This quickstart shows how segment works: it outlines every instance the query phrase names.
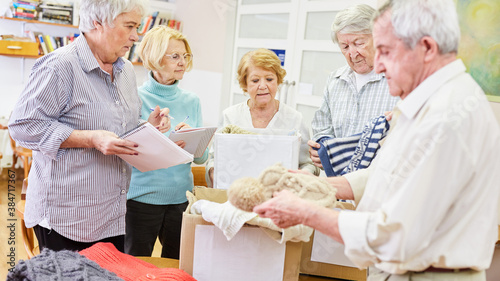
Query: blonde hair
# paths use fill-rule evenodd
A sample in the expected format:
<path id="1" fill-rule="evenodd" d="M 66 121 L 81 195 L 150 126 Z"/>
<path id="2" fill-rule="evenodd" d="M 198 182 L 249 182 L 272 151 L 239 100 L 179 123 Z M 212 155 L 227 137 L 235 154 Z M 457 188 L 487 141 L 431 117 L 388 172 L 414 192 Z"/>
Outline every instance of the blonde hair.
<path id="1" fill-rule="evenodd" d="M 190 46 L 185 36 L 181 32 L 163 25 L 160 25 L 150 30 L 146 33 L 139 46 L 137 51 L 142 61 L 145 68 L 149 70 L 156 71 L 161 70 L 163 57 L 166 53 L 168 48 L 170 39 L 180 40 L 184 42 L 187 53 L 192 53 Z M 192 60 L 186 64 L 186 72 L 192 69 L 193 62 Z"/>
<path id="2" fill-rule="evenodd" d="M 281 66 L 281 62 L 277 55 L 272 51 L 267 49 L 261 48 L 256 50 L 248 52 L 241 58 L 238 68 L 237 72 L 238 76 L 238 81 L 241 88 L 246 92 L 247 86 L 248 68 L 252 66 L 260 67 L 265 69 L 274 71 L 277 76 L 277 82 L 279 86 L 282 83 L 284 78 L 286 75 L 286 71 Z"/>

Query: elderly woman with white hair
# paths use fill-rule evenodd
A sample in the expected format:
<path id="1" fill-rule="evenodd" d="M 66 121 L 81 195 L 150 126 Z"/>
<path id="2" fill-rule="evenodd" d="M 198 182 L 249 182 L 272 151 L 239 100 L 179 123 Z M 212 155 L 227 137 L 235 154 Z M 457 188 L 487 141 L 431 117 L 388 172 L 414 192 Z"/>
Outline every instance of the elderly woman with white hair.
<path id="1" fill-rule="evenodd" d="M 124 251 L 126 196 L 132 168 L 116 154 L 137 155 L 135 143 L 118 137 L 139 124 L 141 103 L 137 93 L 136 80 L 132 64 L 122 58 L 138 39 L 137 30 L 146 8 L 144 0 L 82 0 L 80 6 L 80 30 L 82 34 L 70 45 L 60 48 L 36 61 L 29 80 L 14 109 L 9 124 L 9 130 L 14 140 L 22 146 L 33 150 L 33 163 L 30 171 L 24 218 L 27 228 L 33 227 L 41 250 L 47 248 L 54 250 L 82 250 L 98 242 L 112 242 L 119 251 Z M 147 120 L 162 132 L 169 130 L 168 108 L 156 107 Z"/>
<path id="2" fill-rule="evenodd" d="M 375 13 L 375 9 L 365 4 L 360 4 L 341 11 L 336 15 L 331 28 L 332 41 L 338 45 L 348 64 L 332 72 L 327 79 L 323 101 L 320 109 L 316 112 L 311 125 L 313 134 L 312 140 L 309 140 L 311 159 L 318 167 L 322 167 L 317 150 L 321 146 L 317 143 L 323 138 L 342 138 L 351 136 L 362 132 L 364 126 L 374 118 L 384 113 L 392 110 L 399 98 L 389 95 L 389 89 L 385 75 L 374 73 L 374 63 L 375 49 L 373 45 L 371 18 Z"/>

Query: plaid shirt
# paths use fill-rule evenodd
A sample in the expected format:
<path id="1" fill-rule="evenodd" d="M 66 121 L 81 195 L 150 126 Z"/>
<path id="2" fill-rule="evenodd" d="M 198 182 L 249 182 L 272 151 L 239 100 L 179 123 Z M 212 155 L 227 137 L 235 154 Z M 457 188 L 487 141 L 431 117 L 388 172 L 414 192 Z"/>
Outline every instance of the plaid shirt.
<path id="1" fill-rule="evenodd" d="M 362 132 L 364 125 L 374 118 L 382 114 L 386 111 L 391 111 L 399 99 L 399 97 L 392 97 L 389 93 L 389 88 L 384 74 L 379 74 L 373 73 L 367 84 L 363 86 L 358 93 L 356 86 L 355 74 L 349 66 L 345 66 L 331 73 L 328 78 L 325 90 L 323 103 L 320 108 L 316 113 L 312 122 L 313 140 L 317 140 L 322 137 L 347 137 Z"/>

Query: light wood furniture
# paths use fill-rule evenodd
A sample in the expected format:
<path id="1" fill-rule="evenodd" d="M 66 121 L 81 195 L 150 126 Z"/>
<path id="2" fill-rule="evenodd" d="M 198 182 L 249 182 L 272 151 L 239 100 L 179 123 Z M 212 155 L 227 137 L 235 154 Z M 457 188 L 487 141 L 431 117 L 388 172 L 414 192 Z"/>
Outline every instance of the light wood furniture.
<path id="1" fill-rule="evenodd" d="M 192 169 L 193 176 L 194 182 L 194 186 L 207 186 L 207 183 L 205 179 L 205 167 L 203 166 L 193 166 Z"/>
<path id="2" fill-rule="evenodd" d="M 179 268 L 179 260 L 166 258 L 156 257 L 136 257 L 142 260 L 152 264 L 158 267 L 159 268 Z M 307 275 L 300 274 L 299 277 L 298 281 L 320 281 L 322 280 L 327 281 L 340 280 L 338 279 L 334 279 L 330 278 Z"/>
<path id="3" fill-rule="evenodd" d="M 20 222 L 22 238 L 23 244 L 29 259 L 40 253 L 39 248 L 36 241 L 36 237 L 32 228 L 26 228 L 24 220 L 24 214 L 26 201 L 23 196 L 27 190 L 28 180 L 26 177 L 23 182 L 22 191 L 22 198 L 16 205 L 16 214 L 20 217 L 21 221 Z"/>
<path id="4" fill-rule="evenodd" d="M 5 125 L 0 124 L 0 129 L 5 130 L 6 130 L 9 135 L 10 143 L 13 154 L 12 169 L 14 169 L 18 158 L 21 158 L 23 162 L 24 176 L 25 180 L 28 176 L 31 165 L 32 157 L 32 150 L 23 147 L 17 146 L 16 142 L 12 138 L 9 132 L 8 131 L 8 126 L 3 126 Z"/>
<path id="5" fill-rule="evenodd" d="M 15 141 L 12 138 L 9 133 L 10 142 L 13 153 L 12 169 L 13 168 L 14 168 L 18 158 L 20 158 L 23 162 L 24 175 L 24 179 L 27 179 L 31 167 L 32 157 L 32 150 L 19 146 L 17 146 Z"/>
<path id="6" fill-rule="evenodd" d="M 138 258 L 144 261 L 152 264 L 158 267 L 159 268 L 179 268 L 179 260 L 175 259 L 166 258 L 156 257 L 140 257 L 140 256 L 136 258 Z"/>

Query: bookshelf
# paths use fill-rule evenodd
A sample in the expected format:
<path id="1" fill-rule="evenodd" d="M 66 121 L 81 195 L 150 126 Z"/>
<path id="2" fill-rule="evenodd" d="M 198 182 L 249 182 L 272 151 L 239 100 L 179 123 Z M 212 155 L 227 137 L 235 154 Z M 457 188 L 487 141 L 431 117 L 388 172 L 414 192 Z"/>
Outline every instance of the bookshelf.
<path id="1" fill-rule="evenodd" d="M 0 19 L 8 20 L 13 21 L 18 21 L 36 24 L 40 24 L 57 26 L 73 28 L 77 29 L 79 27 L 77 26 L 64 24 L 47 22 L 43 21 L 33 20 L 24 19 L 7 17 L 0 16 Z"/>
<path id="2" fill-rule="evenodd" d="M 54 29 L 59 31 L 56 33 L 67 33 L 68 29 L 75 32 L 79 33 L 78 26 L 71 25 L 58 23 L 54 23 L 43 21 L 34 20 L 17 18 L 5 17 L 0 17 L 0 21 L 6 21 L 10 22 L 17 23 L 17 25 L 21 25 L 21 36 L 26 36 L 24 34 L 27 30 L 26 26 L 29 25 L 35 28 L 29 28 L 30 31 L 53 30 Z M 36 59 L 44 55 L 35 54 L 31 55 L 23 54 L 22 55 L 8 52 L 1 51 L 0 54 L 1 56 L 14 57 L 27 58 L 32 59 Z"/>
<path id="3" fill-rule="evenodd" d="M 1 56 L 11 57 L 28 58 L 36 59 L 42 57 L 42 55 L 24 55 L 10 54 L 6 54 L 0 53 Z"/>
<path id="4" fill-rule="evenodd" d="M 2 99 L 2 103 L 0 103 L 0 117 L 8 117 L 19 95 L 23 90 L 28 80 L 33 66 L 38 58 L 43 57 L 40 55 L 18 55 L 7 52 L 3 52 L 0 56 L 0 83 L 2 87 L 1 95 Z M 22 37 L 26 36 L 25 31 L 31 31 L 53 36 L 65 36 L 74 33 L 80 33 L 77 24 L 78 20 L 74 21 L 74 25 L 55 23 L 26 19 L 13 18 L 0 15 L 0 34 L 10 35 L 11 34 L 18 37 Z M 148 15 L 155 11 L 159 11 L 165 14 L 169 14 L 173 17 L 176 7 L 175 3 L 156 0 L 149 0 L 150 5 L 145 14 Z M 147 72 L 141 63 L 132 63 L 139 79 L 137 84 L 141 84 L 143 77 L 147 77 Z M 78 4 L 74 12 L 75 16 L 79 15 Z"/>
<path id="5" fill-rule="evenodd" d="M 39 24 L 56 26 L 70 28 L 78 29 L 78 26 L 62 24 L 57 23 L 53 23 L 42 21 L 24 19 L 5 17 L 0 17 L 0 20 L 18 21 L 33 24 Z M 41 57 L 44 55 L 24 55 L 10 54 L 0 53 L 1 56 L 14 57 L 27 58 L 36 59 Z M 142 65 L 142 62 L 132 62 L 133 65 Z"/>

